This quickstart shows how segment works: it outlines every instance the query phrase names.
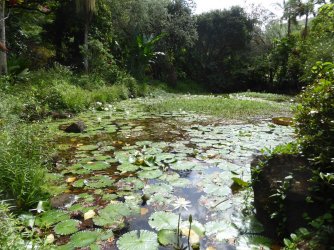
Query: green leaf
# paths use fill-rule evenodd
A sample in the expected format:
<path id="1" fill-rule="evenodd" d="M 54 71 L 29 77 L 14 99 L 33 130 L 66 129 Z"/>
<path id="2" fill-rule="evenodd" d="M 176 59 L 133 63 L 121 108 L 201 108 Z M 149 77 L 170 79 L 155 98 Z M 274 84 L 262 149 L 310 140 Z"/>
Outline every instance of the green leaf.
<path id="1" fill-rule="evenodd" d="M 99 232 L 95 231 L 81 231 L 71 236 L 70 240 L 71 238 L 70 244 L 74 246 L 75 247 L 86 247 L 94 243 L 95 243 L 98 238 L 99 234 Z"/>
<path id="2" fill-rule="evenodd" d="M 121 250 L 132 250 L 136 249 L 145 250 L 157 250 L 159 245 L 157 239 L 157 235 L 154 233 L 149 231 L 143 230 L 139 230 L 141 231 L 132 231 L 125 234 L 117 241 L 117 247 Z"/>
<path id="3" fill-rule="evenodd" d="M 65 212 L 61 211 L 50 210 L 52 211 L 48 211 L 42 214 L 42 216 L 37 218 L 36 221 L 36 225 L 40 227 L 45 227 L 47 228 L 61 221 L 67 220 L 70 219 L 70 215 Z"/>
<path id="4" fill-rule="evenodd" d="M 158 232 L 158 240 L 161 245 L 165 246 L 169 245 L 173 245 L 177 244 L 177 234 L 175 230 L 167 230 L 163 229 Z"/>
<path id="5" fill-rule="evenodd" d="M 151 227 L 157 230 L 168 229 L 176 229 L 178 224 L 178 220 L 179 216 L 173 213 L 160 211 L 158 212 L 156 212 L 149 217 L 149 221 L 148 222 Z"/>
<path id="6" fill-rule="evenodd" d="M 78 231 L 79 229 L 80 221 L 70 219 L 72 220 L 66 220 L 61 222 L 57 224 L 54 228 L 55 233 L 61 235 L 69 235 L 74 233 Z"/>
<path id="7" fill-rule="evenodd" d="M 158 170 L 144 170 L 137 173 L 139 178 L 144 179 L 155 179 L 161 176 L 163 173 L 162 171 L 157 169 Z"/>
<path id="8" fill-rule="evenodd" d="M 229 239 L 237 237 L 239 233 L 237 229 L 230 223 L 225 221 L 211 221 L 213 222 L 209 222 L 205 225 L 206 233 L 209 236 L 215 235 L 216 239 L 220 241 Z"/>

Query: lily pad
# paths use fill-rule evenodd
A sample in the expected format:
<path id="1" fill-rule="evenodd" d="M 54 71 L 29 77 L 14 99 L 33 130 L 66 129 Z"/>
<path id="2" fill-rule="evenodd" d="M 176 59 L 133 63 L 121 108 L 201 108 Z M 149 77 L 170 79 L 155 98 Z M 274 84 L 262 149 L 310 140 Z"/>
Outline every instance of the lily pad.
<path id="1" fill-rule="evenodd" d="M 117 171 L 118 170 L 122 172 L 134 172 L 138 170 L 139 168 L 139 166 L 132 164 L 128 163 L 124 163 L 120 165 L 117 167 Z"/>
<path id="2" fill-rule="evenodd" d="M 93 151 L 99 148 L 98 147 L 97 145 L 81 145 L 83 146 L 79 146 L 78 149 L 78 150 L 83 151 Z"/>
<path id="3" fill-rule="evenodd" d="M 110 177 L 102 175 L 97 175 L 99 176 L 94 176 L 90 178 L 86 181 L 85 182 L 86 186 L 90 188 L 100 188 L 109 187 L 113 185 L 114 181 L 115 180 L 110 179 Z"/>
<path id="4" fill-rule="evenodd" d="M 175 245 L 177 244 L 177 240 L 178 238 L 176 230 L 167 230 L 163 229 L 158 232 L 158 240 L 160 244 L 164 246 L 171 245 Z"/>
<path id="5" fill-rule="evenodd" d="M 61 222 L 57 224 L 54 228 L 55 233 L 59 235 L 69 235 L 74 233 L 78 231 L 79 229 L 80 221 L 70 219 L 72 220 L 66 220 Z"/>
<path id="6" fill-rule="evenodd" d="M 157 230 L 167 229 L 172 230 L 170 229 L 175 229 L 177 228 L 179 216 L 173 213 L 160 211 L 158 212 L 156 212 L 150 216 L 148 222 L 151 227 Z"/>
<path id="7" fill-rule="evenodd" d="M 132 231 L 125 234 L 117 241 L 117 247 L 121 250 L 131 250 L 135 249 L 148 250 L 157 250 L 159 245 L 158 243 L 157 236 L 155 233 L 149 231 L 143 230 L 139 230 L 141 231 Z"/>
<path id="8" fill-rule="evenodd" d="M 87 164 L 83 166 L 84 168 L 88 170 L 95 171 L 104 170 L 110 168 L 110 165 L 108 163 L 104 162 L 93 162 L 88 164 Z"/>
<path id="9" fill-rule="evenodd" d="M 67 220 L 70 219 L 70 215 L 67 213 L 62 211 L 50 210 L 52 211 L 48 211 L 42 214 L 42 216 L 37 218 L 35 224 L 40 227 L 45 227 L 47 228 L 61 221 Z"/>
<path id="10" fill-rule="evenodd" d="M 144 170 L 140 171 L 137 173 L 139 178 L 144 179 L 155 179 L 161 176 L 162 176 L 163 172 L 161 170 L 155 169 L 157 170 Z"/>
<path id="11" fill-rule="evenodd" d="M 229 223 L 225 221 L 211 221 L 213 222 L 208 222 L 205 226 L 206 231 L 206 235 L 211 236 L 213 236 L 214 235 L 217 240 L 220 241 L 227 240 L 232 238 L 236 238 L 239 234 L 238 230 L 230 223 Z"/>

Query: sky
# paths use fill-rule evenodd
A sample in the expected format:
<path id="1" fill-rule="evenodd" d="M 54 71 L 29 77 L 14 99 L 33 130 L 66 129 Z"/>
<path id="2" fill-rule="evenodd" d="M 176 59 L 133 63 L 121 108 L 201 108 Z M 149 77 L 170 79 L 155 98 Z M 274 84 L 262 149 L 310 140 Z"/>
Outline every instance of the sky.
<path id="1" fill-rule="evenodd" d="M 198 14 L 212 10 L 216 9 L 220 9 L 229 8 L 232 6 L 238 5 L 243 7 L 253 3 L 256 4 L 260 4 L 274 13 L 279 16 L 281 15 L 281 12 L 277 6 L 275 6 L 275 3 L 282 2 L 284 1 L 280 0 L 195 0 L 197 7 L 195 13 Z"/>

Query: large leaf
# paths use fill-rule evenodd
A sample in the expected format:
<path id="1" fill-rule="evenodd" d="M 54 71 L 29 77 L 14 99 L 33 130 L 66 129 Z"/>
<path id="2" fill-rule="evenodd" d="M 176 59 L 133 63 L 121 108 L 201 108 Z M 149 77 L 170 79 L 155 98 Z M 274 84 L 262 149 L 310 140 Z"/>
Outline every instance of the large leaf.
<path id="1" fill-rule="evenodd" d="M 155 212 L 155 213 L 151 215 L 148 222 L 151 227 L 157 230 L 168 229 L 176 229 L 178 224 L 178 220 L 179 216 L 173 213 L 158 211 L 160 212 Z"/>
<path id="2" fill-rule="evenodd" d="M 121 250 L 132 250 L 136 249 L 145 250 L 157 250 L 159 245 L 157 239 L 157 235 L 154 233 L 149 231 L 143 230 L 139 230 L 141 231 L 132 231 L 125 234 L 117 241 L 117 247 Z"/>

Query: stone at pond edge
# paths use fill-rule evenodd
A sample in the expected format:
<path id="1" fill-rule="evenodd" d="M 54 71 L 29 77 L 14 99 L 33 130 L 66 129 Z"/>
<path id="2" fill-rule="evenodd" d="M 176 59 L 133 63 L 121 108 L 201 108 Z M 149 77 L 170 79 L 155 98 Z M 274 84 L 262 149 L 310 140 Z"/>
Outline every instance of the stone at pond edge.
<path id="1" fill-rule="evenodd" d="M 285 227 L 283 228 L 282 237 L 286 237 L 301 227 L 307 227 L 308 223 L 304 218 L 303 214 L 307 213 L 311 218 L 315 218 L 323 214 L 323 206 L 319 200 L 312 203 L 307 203 L 306 198 L 313 195 L 310 190 L 312 186 L 310 180 L 312 176 L 312 170 L 307 161 L 304 157 L 297 155 L 275 155 L 266 160 L 264 156 L 258 156 L 251 162 L 252 174 L 252 184 L 254 192 L 254 203 L 256 210 L 256 215 L 259 221 L 264 225 L 267 235 L 274 238 L 278 237 L 276 231 L 279 225 L 279 219 L 272 219 L 271 214 L 278 211 L 278 205 L 273 202 L 274 199 L 269 197 L 278 192 L 277 190 L 286 177 L 292 175 L 293 177 L 290 187 L 286 193 L 286 199 L 282 202 L 284 207 L 284 214 L 282 214 L 286 219 Z M 263 167 L 259 167 L 261 163 L 265 163 Z"/>
<path id="2" fill-rule="evenodd" d="M 64 129 L 65 132 L 70 133 L 80 133 L 84 132 L 84 131 L 87 127 L 83 121 L 78 121 L 76 122 L 75 122 L 70 125 Z"/>
<path id="3" fill-rule="evenodd" d="M 65 193 L 56 196 L 52 198 L 51 197 L 50 203 L 52 208 L 65 208 L 65 206 L 74 202 L 76 198 L 75 195 L 71 194 L 67 194 Z"/>

